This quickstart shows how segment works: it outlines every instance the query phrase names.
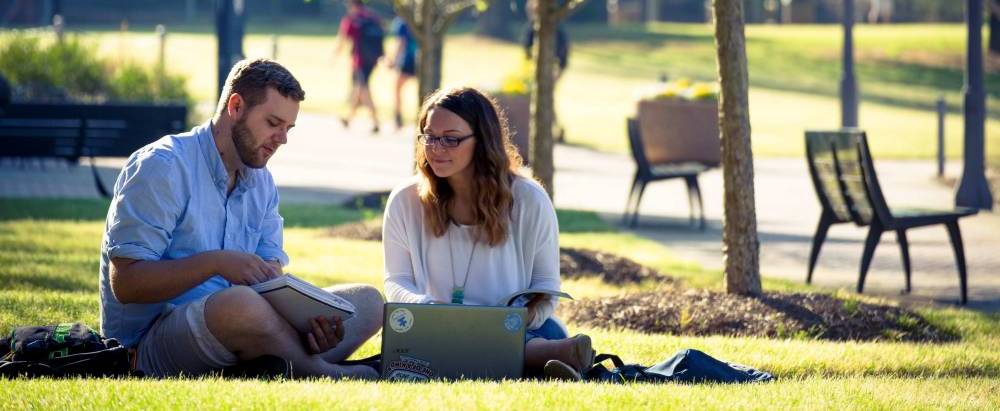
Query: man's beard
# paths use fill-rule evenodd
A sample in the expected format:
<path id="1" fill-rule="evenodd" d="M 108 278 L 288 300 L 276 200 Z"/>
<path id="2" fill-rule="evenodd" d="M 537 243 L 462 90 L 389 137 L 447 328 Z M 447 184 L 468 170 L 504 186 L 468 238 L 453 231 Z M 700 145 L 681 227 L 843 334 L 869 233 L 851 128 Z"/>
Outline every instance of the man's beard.
<path id="1" fill-rule="evenodd" d="M 253 136 L 250 130 L 246 125 L 245 119 L 241 119 L 236 122 L 232 128 L 232 138 L 238 154 L 242 163 L 248 167 L 257 169 L 266 167 L 267 159 L 260 155 L 257 147 L 253 147 Z"/>

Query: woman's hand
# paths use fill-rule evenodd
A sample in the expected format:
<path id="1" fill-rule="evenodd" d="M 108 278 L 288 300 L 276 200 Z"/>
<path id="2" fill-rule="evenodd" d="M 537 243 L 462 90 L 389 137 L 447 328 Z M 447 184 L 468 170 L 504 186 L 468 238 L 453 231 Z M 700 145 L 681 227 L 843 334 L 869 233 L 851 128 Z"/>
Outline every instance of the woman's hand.
<path id="1" fill-rule="evenodd" d="M 526 324 L 531 324 L 534 320 L 537 312 L 537 308 L 539 304 L 548 299 L 549 295 L 541 293 L 537 293 L 530 299 L 526 305 L 527 311 L 527 315 Z"/>

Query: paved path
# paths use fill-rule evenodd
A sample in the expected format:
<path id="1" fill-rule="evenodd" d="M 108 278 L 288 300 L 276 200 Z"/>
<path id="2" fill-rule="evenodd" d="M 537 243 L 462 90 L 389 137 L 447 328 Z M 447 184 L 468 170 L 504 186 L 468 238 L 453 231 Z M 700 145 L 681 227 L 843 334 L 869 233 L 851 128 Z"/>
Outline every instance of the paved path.
<path id="1" fill-rule="evenodd" d="M 411 173 L 412 153 L 412 130 L 386 131 L 375 137 L 367 135 L 368 126 L 360 121 L 348 132 L 333 118 L 302 113 L 288 145 L 282 148 L 270 164 L 284 202 L 342 203 L 359 192 L 388 190 Z M 761 263 L 763 275 L 804 281 L 810 244 L 820 210 L 810 182 L 804 159 L 758 159 L 755 164 L 758 227 L 761 244 Z M 642 204 L 642 217 L 636 233 L 664 244 L 678 257 L 693 260 L 709 268 L 722 268 L 721 242 L 722 190 L 721 172 L 717 170 L 704 174 L 701 181 L 709 227 L 703 232 L 688 226 L 687 194 L 681 181 L 660 182 L 649 185 Z M 866 284 L 866 292 L 920 302 L 929 300 L 952 303 L 958 300 L 958 281 L 952 252 L 944 227 L 917 229 L 910 233 L 914 293 L 906 297 L 898 295 L 904 284 L 899 251 L 893 234 L 886 234 L 876 251 Z M 617 225 L 620 220 L 634 167 L 630 157 L 567 146 L 556 147 L 556 206 L 563 208 L 594 210 Z M 968 265 L 970 308 L 1000 312 L 1000 214 L 984 213 L 961 221 Z M 96 197 L 88 167 L 46 166 L 13 167 L 0 164 L 0 197 Z M 949 207 L 953 200 L 952 189 L 933 181 L 934 165 L 928 161 L 876 161 L 879 175 L 890 204 Z M 854 289 L 866 230 L 848 224 L 832 227 L 821 254 L 814 280 L 817 285 Z M 105 159 L 99 160 L 105 180 L 111 183 L 122 160 Z M 959 174 L 958 164 L 949 164 L 949 175 Z"/>

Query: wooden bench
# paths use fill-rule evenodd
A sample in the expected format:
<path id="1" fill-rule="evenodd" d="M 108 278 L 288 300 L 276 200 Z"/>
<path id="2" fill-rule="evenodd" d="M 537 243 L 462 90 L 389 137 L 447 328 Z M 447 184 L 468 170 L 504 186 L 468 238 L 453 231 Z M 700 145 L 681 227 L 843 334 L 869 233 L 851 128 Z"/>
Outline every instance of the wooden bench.
<path id="1" fill-rule="evenodd" d="M 958 219 L 975 214 L 978 210 L 958 207 L 944 210 L 890 208 L 887 204 L 876 174 L 864 130 L 845 129 L 833 131 L 806 131 L 806 153 L 811 176 L 822 210 L 816 233 L 813 240 L 806 283 L 810 283 L 822 244 L 831 225 L 852 222 L 858 226 L 869 226 L 861 263 L 857 291 L 861 294 L 874 251 L 884 231 L 895 231 L 901 250 L 905 279 L 905 292 L 911 292 L 911 273 L 906 229 L 939 224 L 946 225 L 955 254 L 959 277 L 962 305 L 967 302 L 967 273 Z"/>
<path id="2" fill-rule="evenodd" d="M 97 190 L 103 197 L 109 197 L 110 193 L 100 179 L 94 157 L 128 157 L 136 150 L 165 135 L 177 133 L 186 129 L 187 108 L 183 105 L 123 104 L 27 103 L 23 104 L 12 104 L 0 110 L 0 158 L 56 158 L 75 164 L 82 157 L 89 157 Z"/>

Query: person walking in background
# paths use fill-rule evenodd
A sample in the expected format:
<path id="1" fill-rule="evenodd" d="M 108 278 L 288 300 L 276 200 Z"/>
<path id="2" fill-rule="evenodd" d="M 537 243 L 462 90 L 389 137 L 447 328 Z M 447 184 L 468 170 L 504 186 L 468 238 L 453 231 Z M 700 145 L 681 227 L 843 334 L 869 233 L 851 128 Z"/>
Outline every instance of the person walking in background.
<path id="1" fill-rule="evenodd" d="M 397 129 L 402 127 L 401 93 L 406 82 L 414 76 L 416 72 L 417 42 L 409 28 L 403 20 L 403 19 L 397 16 L 393 20 L 391 24 L 391 31 L 397 38 L 397 45 L 395 55 L 390 64 L 398 71 L 398 75 L 395 90 L 395 109 L 394 118 Z"/>
<path id="2" fill-rule="evenodd" d="M 881 23 L 888 23 L 892 21 L 893 5 L 893 0 L 871 0 L 868 16 L 868 21 L 870 24 Z"/>
<path id="3" fill-rule="evenodd" d="M 335 60 L 348 40 L 351 42 L 352 88 L 350 98 L 350 107 L 347 115 L 341 119 L 345 129 L 349 125 L 359 107 L 364 106 L 369 109 L 373 123 L 372 132 L 379 133 L 379 126 L 376 110 L 370 91 L 369 82 L 372 73 L 376 65 L 384 54 L 383 42 L 384 34 L 381 21 L 378 16 L 364 5 L 362 0 L 349 0 L 348 12 L 341 21 L 334 53 Z"/>
<path id="4" fill-rule="evenodd" d="M 989 43 L 989 53 L 994 56 L 1000 56 L 1000 0 L 988 0 L 989 12 L 989 28 L 990 32 Z"/>

